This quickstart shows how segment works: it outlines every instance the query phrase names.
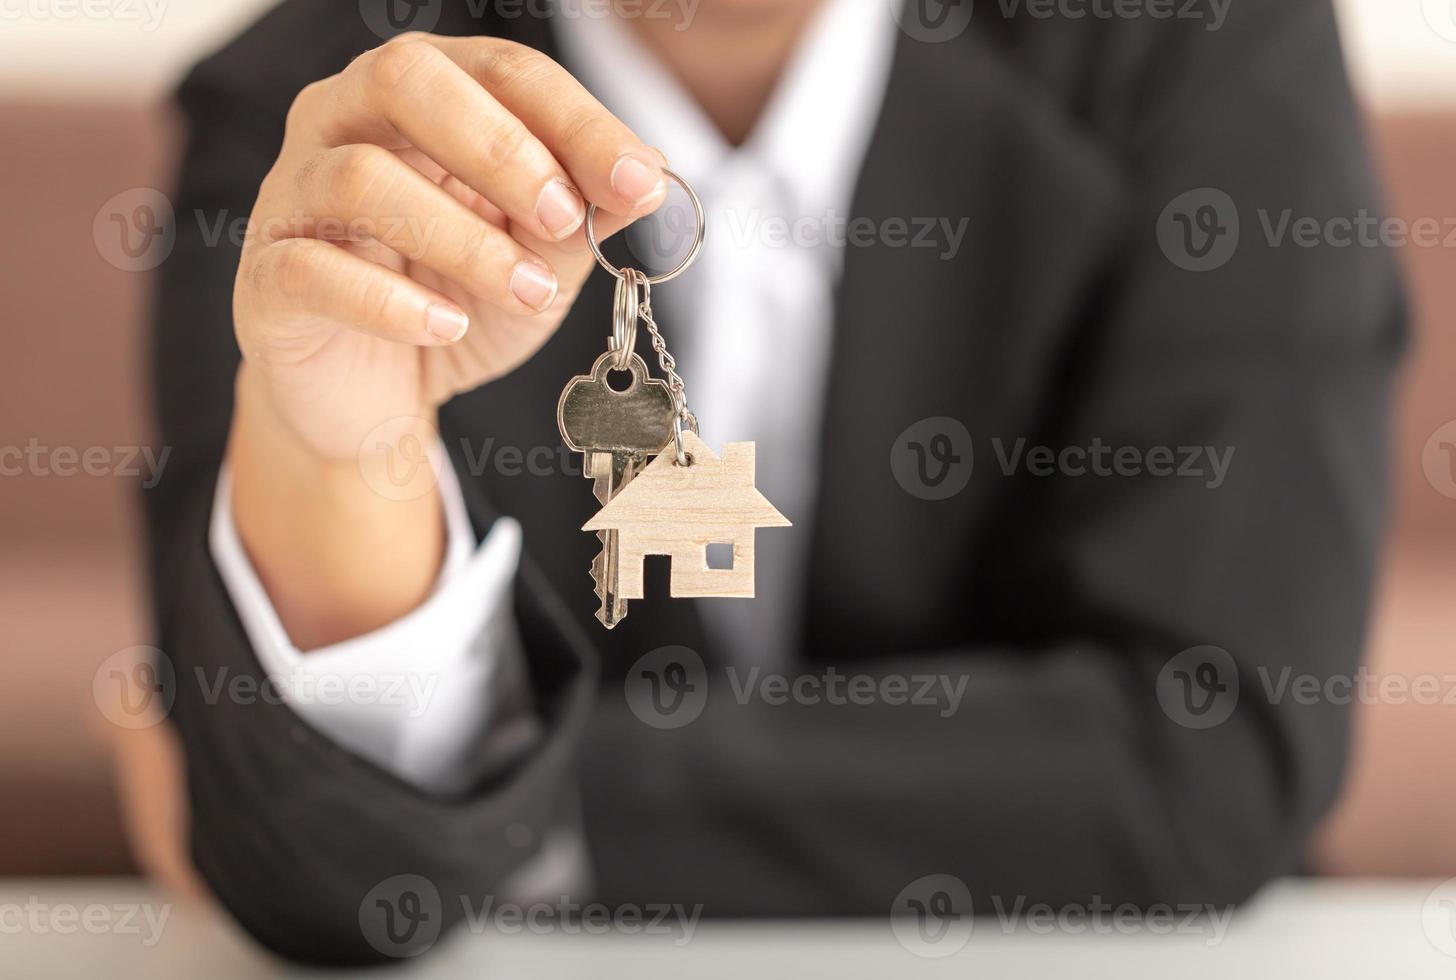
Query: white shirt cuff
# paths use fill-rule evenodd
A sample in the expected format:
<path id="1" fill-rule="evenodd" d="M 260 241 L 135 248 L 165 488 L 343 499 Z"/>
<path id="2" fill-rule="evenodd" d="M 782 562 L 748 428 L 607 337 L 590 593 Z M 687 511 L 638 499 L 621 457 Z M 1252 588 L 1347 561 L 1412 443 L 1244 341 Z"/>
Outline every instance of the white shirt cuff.
<path id="1" fill-rule="evenodd" d="M 277 695 L 307 722 L 345 747 L 418 787 L 435 793 L 456 790 L 469 753 L 485 724 L 492 676 L 505 645 L 519 643 L 512 607 L 515 577 L 521 549 L 521 528 L 515 520 L 500 517 L 477 548 L 456 472 L 448 462 L 439 468 L 439 484 L 447 527 L 447 551 L 434 592 L 422 605 L 398 620 L 367 634 L 304 653 L 291 642 L 241 543 L 232 514 L 230 473 L 226 464 L 219 473 L 209 533 L 211 554 L 252 646 Z"/>

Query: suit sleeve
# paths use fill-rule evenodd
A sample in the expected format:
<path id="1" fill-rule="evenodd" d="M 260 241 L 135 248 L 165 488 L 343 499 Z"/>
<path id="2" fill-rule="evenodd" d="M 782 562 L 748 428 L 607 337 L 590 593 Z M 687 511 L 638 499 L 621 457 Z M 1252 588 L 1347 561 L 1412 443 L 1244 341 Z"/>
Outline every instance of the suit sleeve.
<path id="1" fill-rule="evenodd" d="M 959 877 L 978 913 L 1021 901 L 1061 906 L 1238 903 L 1274 876 L 1298 870 L 1307 834 L 1333 800 L 1343 771 L 1350 718 L 1348 702 L 1292 694 L 1289 678 L 1349 678 L 1357 669 L 1383 520 L 1388 404 L 1405 318 L 1392 256 L 1381 248 L 1303 247 L 1265 231 L 1282 219 L 1379 213 L 1328 3 L 1279 1 L 1236 5 L 1222 33 L 1163 29 L 1112 115 L 1134 117 L 1119 140 L 1127 199 L 1087 323 L 1070 353 L 1066 381 L 1037 444 L 1132 447 L 1152 465 L 1152 450 L 1204 447 L 1232 457 L 1220 483 L 1205 460 L 1199 476 L 1086 476 L 1027 481 L 1005 515 L 994 562 L 1017 593 L 966 592 L 965 603 L 1012 602 L 1040 624 L 1015 640 L 941 649 L 892 649 L 843 669 L 902 700 L 930 677 L 929 704 L 893 703 L 883 692 L 860 704 L 829 699 L 824 661 L 806 669 L 805 696 L 745 689 L 749 675 L 683 664 L 632 699 L 608 691 L 589 738 L 599 753 L 636 759 L 640 781 L 626 789 L 603 770 L 584 770 L 584 800 L 599 882 L 613 901 L 702 902 L 710 914 L 885 914 L 910 883 L 936 873 Z M 1208 242 L 1160 246 L 1155 231 L 1169 202 L 1204 187 L 1223 191 L 1242 221 L 1240 243 L 1222 267 L 1189 272 Z M 645 723 L 641 699 L 690 691 L 693 680 L 706 683 L 707 701 L 691 724 Z M 1120 21 L 1106 35 L 1120 41 L 1138 29 Z"/>
<path id="2" fill-rule="evenodd" d="M 511 704 L 487 704 L 486 713 L 512 722 L 488 727 L 461 754 L 474 771 L 458 773 L 460 792 L 429 794 L 332 741 L 268 691 L 267 680 L 208 550 L 209 515 L 230 419 L 232 383 L 238 360 L 231 324 L 231 295 L 240 244 L 238 235 L 280 139 L 278 105 L 259 102 L 245 67 L 212 61 L 192 73 L 179 96 L 190 134 L 175 196 L 178 238 L 158 287 L 152 364 L 161 442 L 173 449 L 165 477 L 146 497 L 154 606 L 160 646 L 173 665 L 178 683 L 170 718 L 184 746 L 192 857 L 214 894 L 248 932 L 271 950 L 301 961 L 338 964 L 378 961 L 398 952 L 372 941 L 361 919 L 370 890 L 398 875 L 421 875 L 443 895 L 441 927 L 449 929 L 464 912 L 450 896 L 485 894 L 532 856 L 569 807 L 570 755 L 589 706 L 595 668 L 590 650 L 553 603 L 536 570 L 524 562 L 517 576 L 514 611 L 529 658 L 500 663 L 492 691 L 514 692 Z M 485 532 L 494 517 L 488 505 L 465 488 L 477 536 Z"/>

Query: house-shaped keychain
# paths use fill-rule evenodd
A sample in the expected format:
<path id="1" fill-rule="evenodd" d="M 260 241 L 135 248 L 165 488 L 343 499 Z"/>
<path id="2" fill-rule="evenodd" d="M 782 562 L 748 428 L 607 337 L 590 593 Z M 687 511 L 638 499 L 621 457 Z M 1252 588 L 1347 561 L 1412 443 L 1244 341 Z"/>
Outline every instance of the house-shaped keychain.
<path id="1" fill-rule="evenodd" d="M 583 527 L 584 531 L 617 531 L 616 594 L 623 599 L 643 599 L 643 560 L 646 555 L 668 555 L 671 560 L 670 594 L 674 597 L 753 597 L 755 528 L 790 526 L 790 522 L 755 488 L 754 443 L 727 443 L 720 458 L 691 430 L 683 433 L 684 446 L 692 465 L 678 465 L 674 451 L 664 451 L 643 469 Z M 710 568 L 708 560 L 708 545 L 732 545 L 732 567 Z"/>

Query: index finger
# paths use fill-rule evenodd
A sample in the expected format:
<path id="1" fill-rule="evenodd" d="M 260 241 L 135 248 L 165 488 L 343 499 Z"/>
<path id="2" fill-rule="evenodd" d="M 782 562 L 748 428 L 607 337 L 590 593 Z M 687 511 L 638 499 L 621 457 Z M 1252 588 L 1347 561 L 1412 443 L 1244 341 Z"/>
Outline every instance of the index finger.
<path id="1" fill-rule="evenodd" d="M 607 211 L 622 216 L 639 216 L 655 209 L 666 196 L 667 182 L 662 170 L 661 154 L 646 145 L 565 69 L 543 53 L 515 42 L 477 38 L 433 37 L 429 40 L 471 75 L 536 136 L 567 171 L 586 199 Z"/>

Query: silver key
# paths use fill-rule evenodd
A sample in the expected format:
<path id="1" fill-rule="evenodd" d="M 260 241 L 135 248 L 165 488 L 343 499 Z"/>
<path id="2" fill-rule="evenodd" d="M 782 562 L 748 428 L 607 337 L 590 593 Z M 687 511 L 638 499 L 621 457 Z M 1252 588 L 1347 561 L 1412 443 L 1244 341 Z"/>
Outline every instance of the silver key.
<path id="1" fill-rule="evenodd" d="M 650 457 L 659 453 L 673 438 L 674 404 L 667 384 L 649 377 L 645 362 L 636 354 L 629 355 L 625 369 L 631 376 L 624 389 L 613 388 L 608 376 L 618 355 L 610 350 L 595 361 L 591 374 L 574 377 L 564 389 L 558 405 L 558 425 L 567 448 L 584 453 L 583 474 L 594 481 L 594 494 L 603 507 L 623 488 Z M 626 615 L 626 601 L 616 597 L 616 531 L 598 531 L 603 546 L 590 568 L 600 603 L 596 617 L 610 630 Z"/>
<path id="2" fill-rule="evenodd" d="M 614 388 L 609 377 L 617 354 L 609 350 L 597 359 L 590 374 L 574 377 L 567 384 L 558 403 L 558 425 L 565 444 L 575 452 L 601 451 L 656 455 L 672 437 L 674 406 L 670 390 L 665 382 L 650 378 L 645 362 L 636 354 L 628 355 L 625 371 L 631 375 L 623 389 Z"/>
<path id="3" fill-rule="evenodd" d="M 602 545 L 591 566 L 591 572 L 600 602 L 597 617 L 607 629 L 611 629 L 626 615 L 627 601 L 618 597 L 617 579 L 617 562 L 618 532 L 614 530 L 602 530 L 597 532 Z M 645 457 L 633 454 L 594 451 L 587 454 L 584 466 L 587 475 L 594 480 L 594 494 L 603 507 L 630 480 L 645 461 Z"/>

